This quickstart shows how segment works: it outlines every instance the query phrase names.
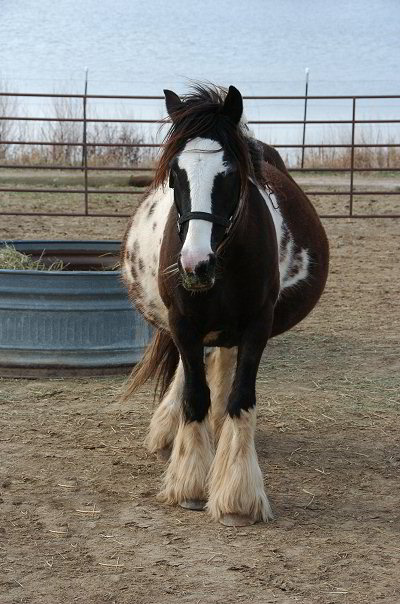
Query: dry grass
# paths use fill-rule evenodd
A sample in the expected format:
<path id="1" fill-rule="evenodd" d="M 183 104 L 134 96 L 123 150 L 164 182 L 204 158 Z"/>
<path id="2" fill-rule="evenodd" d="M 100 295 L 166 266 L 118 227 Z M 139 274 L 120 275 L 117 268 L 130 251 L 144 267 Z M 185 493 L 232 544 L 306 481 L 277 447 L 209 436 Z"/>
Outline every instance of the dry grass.
<path id="1" fill-rule="evenodd" d="M 5 243 L 0 248 L 0 270 L 26 270 L 49 271 L 71 270 L 70 265 L 61 259 L 50 261 L 44 257 L 44 251 L 37 260 L 28 254 L 21 253 L 11 244 Z M 105 263 L 92 268 L 85 268 L 82 270 L 111 271 L 118 271 L 120 268 L 120 263 L 118 261 L 111 264 Z M 108 256 L 115 256 L 110 254 L 104 254 L 99 257 L 107 259 Z"/>
<path id="2" fill-rule="evenodd" d="M 18 106 L 15 99 L 8 97 L 0 97 L 0 140 L 12 140 L 22 141 L 35 140 L 51 143 L 47 145 L 8 145 L 4 144 L 0 146 L 0 159 L 11 164 L 23 164 L 27 166 L 44 165 L 82 166 L 83 162 L 83 149 L 80 144 L 83 140 L 83 126 L 82 122 L 64 121 L 83 118 L 81 102 L 76 99 L 54 98 L 52 113 L 56 118 L 55 122 L 46 122 L 39 128 L 22 121 L 15 122 L 2 119 L 2 116 L 18 115 Z M 93 167 L 113 166 L 126 167 L 141 165 L 145 167 L 152 164 L 155 155 L 154 150 L 135 146 L 144 142 L 144 137 L 135 124 L 127 123 L 87 123 L 87 143 L 94 143 L 100 141 L 111 146 L 87 146 L 88 163 Z M 90 118 L 95 119 L 96 115 L 91 111 Z M 7 88 L 2 84 L 1 89 Z"/>
<path id="3" fill-rule="evenodd" d="M 83 161 L 82 146 L 72 144 L 83 140 L 83 124 L 79 122 L 65 122 L 64 119 L 75 119 L 83 117 L 81 101 L 77 99 L 54 99 L 52 113 L 57 119 L 53 122 L 45 122 L 39 130 L 36 126 L 31 127 L 25 122 L 17 122 L 2 120 L 2 116 L 18 114 L 18 106 L 14 98 L 0 97 L 0 140 L 12 139 L 21 141 L 38 140 L 49 142 L 49 145 L 0 145 L 0 159 L 11 164 L 16 163 L 28 166 L 39 165 L 52 165 L 81 166 Z M 116 146 L 88 146 L 88 162 L 91 167 L 104 167 L 111 166 L 153 168 L 157 152 L 156 148 L 139 148 L 134 145 L 146 142 L 155 143 L 157 137 L 149 132 L 145 133 L 139 130 L 136 124 L 103 122 L 93 123 L 88 122 L 87 143 L 102 142 Z M 328 168 L 351 168 L 351 149 L 341 147 L 327 148 L 321 147 L 306 149 L 304 167 L 309 169 Z M 391 168 L 395 169 L 400 167 L 400 147 L 372 147 L 355 149 L 354 168 Z M 372 126 L 357 131 L 356 143 L 364 144 L 385 143 L 390 144 L 397 143 L 393 135 L 387 134 Z M 332 129 L 322 135 L 316 144 L 349 144 L 351 135 Z M 297 153 L 286 158 L 286 162 L 290 168 L 298 168 L 301 164 L 301 149 Z M 91 111 L 90 118 L 99 117 Z M 6 84 L 1 84 L 0 88 L 7 90 Z"/>
<path id="4" fill-rule="evenodd" d="M 357 169 L 363 168 L 374 169 L 387 168 L 396 169 L 400 168 L 400 143 L 398 147 L 367 147 L 355 148 L 354 153 L 354 167 Z M 351 148 L 335 147 L 326 148 L 322 146 L 320 147 L 305 149 L 304 167 L 310 169 L 326 168 L 341 169 L 345 168 L 350 170 L 351 164 Z M 355 142 L 358 144 L 366 144 L 371 145 L 384 143 L 389 145 L 398 143 L 393 136 L 385 137 L 382 132 L 374 128 L 361 131 Z M 326 139 L 321 139 L 321 145 L 326 144 L 335 144 L 339 145 L 348 144 L 352 141 L 342 133 L 333 130 L 326 135 Z M 301 151 L 300 149 L 294 160 L 288 163 L 294 168 L 298 168 L 301 164 Z"/>
<path id="5" fill-rule="evenodd" d="M 13 245 L 5 244 L 0 247 L 0 270 L 26 270 L 49 271 L 62 270 L 66 268 L 66 265 L 61 260 L 51 263 L 50 265 L 43 262 L 42 256 L 36 260 L 29 255 L 19 252 Z"/>

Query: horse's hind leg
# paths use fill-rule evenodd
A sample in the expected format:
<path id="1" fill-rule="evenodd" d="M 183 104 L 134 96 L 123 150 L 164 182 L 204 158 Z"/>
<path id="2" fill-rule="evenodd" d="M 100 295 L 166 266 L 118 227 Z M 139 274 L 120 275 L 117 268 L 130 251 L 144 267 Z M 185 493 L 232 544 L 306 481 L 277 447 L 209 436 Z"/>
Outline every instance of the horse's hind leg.
<path id="1" fill-rule="evenodd" d="M 212 462 L 213 452 L 212 444 L 208 427 L 208 413 L 210 405 L 210 393 L 205 376 L 202 340 L 196 338 L 194 329 L 183 317 L 174 326 L 174 340 L 177 344 L 181 355 L 185 378 L 182 409 L 179 419 L 179 425 L 173 445 L 170 461 L 164 479 L 164 487 L 158 498 L 163 501 L 192 509 L 203 509 L 207 498 L 207 479 Z"/>
<path id="2" fill-rule="evenodd" d="M 272 307 L 268 307 L 260 318 L 252 323 L 244 333 L 239 347 L 236 373 L 231 393 L 229 397 L 228 406 L 210 476 L 208 509 L 212 517 L 226 525 L 244 526 L 259 521 L 264 521 L 273 516 L 264 489 L 262 474 L 258 462 L 254 441 L 256 421 L 255 394 L 255 384 L 259 363 L 270 331 L 272 320 Z"/>
<path id="3" fill-rule="evenodd" d="M 174 439 L 178 430 L 179 422 L 179 418 L 181 413 L 184 382 L 184 374 L 182 361 L 180 360 L 171 384 L 165 396 L 153 414 L 150 424 L 149 432 L 146 438 L 145 443 L 150 452 L 157 453 L 158 457 L 163 460 L 167 460 L 170 456 Z"/>
<path id="4" fill-rule="evenodd" d="M 211 393 L 211 423 L 215 441 L 217 443 L 219 439 L 222 428 L 227 412 L 228 399 L 232 386 L 237 356 L 237 348 L 219 348 L 215 347 L 207 355 L 207 378 Z"/>

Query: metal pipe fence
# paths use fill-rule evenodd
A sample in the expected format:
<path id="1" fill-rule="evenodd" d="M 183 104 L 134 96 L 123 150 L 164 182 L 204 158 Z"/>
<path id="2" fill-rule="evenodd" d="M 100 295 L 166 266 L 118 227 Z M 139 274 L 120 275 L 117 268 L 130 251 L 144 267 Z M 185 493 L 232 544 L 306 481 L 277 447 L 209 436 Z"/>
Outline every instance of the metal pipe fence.
<path id="1" fill-rule="evenodd" d="M 10 193 L 77 194 L 82 195 L 82 211 L 72 212 L 67 208 L 61 212 L 4 211 L 0 206 L 0 215 L 21 216 L 57 216 L 126 217 L 130 215 L 122 212 L 112 213 L 91 211 L 89 201 L 91 195 L 122 195 L 135 196 L 143 194 L 129 189 L 94 188 L 90 186 L 89 177 L 90 172 L 152 172 L 153 168 L 136 165 L 90 165 L 90 149 L 97 148 L 114 149 L 159 149 L 163 143 L 146 141 L 124 142 L 93 141 L 88 139 L 88 125 L 93 124 L 108 124 L 153 125 L 166 123 L 160 119 L 94 118 L 88 116 L 88 102 L 92 100 L 131 101 L 160 101 L 164 98 L 160 96 L 127 96 L 95 95 L 87 94 L 87 86 L 84 94 L 65 94 L 23 93 L 0 92 L 0 98 L 5 97 L 16 98 L 20 97 L 75 100 L 82 104 L 82 117 L 0 115 L 0 124 L 6 122 L 61 123 L 82 124 L 82 140 L 27 140 L 12 137 L 8 140 L 0 140 L 0 157 L 3 148 L 3 159 L 0 164 L 0 170 L 15 170 L 78 171 L 83 173 L 83 186 L 77 188 L 0 186 L 0 193 Z M 301 150 L 301 167 L 291 168 L 292 173 L 340 173 L 349 175 L 349 187 L 345 190 L 316 190 L 306 191 L 309 197 L 335 196 L 348 198 L 348 212 L 337 214 L 321 214 L 326 218 L 399 218 L 400 214 L 395 212 L 366 214 L 355 212 L 355 197 L 376 196 L 400 196 L 400 187 L 389 190 L 357 190 L 354 178 L 357 173 L 400 173 L 400 164 L 387 167 L 357 167 L 356 162 L 356 154 L 359 149 L 400 149 L 400 142 L 357 142 L 357 125 L 400 124 L 400 118 L 386 119 L 362 119 L 357 117 L 359 102 L 367 99 L 376 100 L 400 100 L 400 95 L 361 95 L 354 96 L 244 96 L 244 100 L 255 101 L 340 101 L 345 100 L 351 102 L 351 116 L 347 119 L 330 119 L 322 120 L 308 119 L 306 110 L 303 120 L 249 120 L 249 125 L 258 126 L 264 125 L 303 126 L 303 143 L 278 143 L 273 145 L 276 149 L 291 150 Z M 79 165 L 31 163 L 27 161 L 17 162 L 5 161 L 6 151 L 15 146 L 65 148 L 81 149 L 81 161 Z M 309 125 L 351 125 L 350 143 L 305 143 L 305 127 Z M 304 167 L 306 152 L 313 149 L 350 149 L 350 161 L 348 167 Z"/>

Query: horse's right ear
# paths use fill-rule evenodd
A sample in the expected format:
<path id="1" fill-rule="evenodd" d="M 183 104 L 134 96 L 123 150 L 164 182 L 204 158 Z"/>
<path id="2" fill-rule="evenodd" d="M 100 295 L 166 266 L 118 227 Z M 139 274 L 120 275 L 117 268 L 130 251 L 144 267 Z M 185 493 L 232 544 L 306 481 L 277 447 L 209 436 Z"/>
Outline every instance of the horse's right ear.
<path id="1" fill-rule="evenodd" d="M 183 104 L 181 100 L 177 94 L 170 90 L 166 89 L 162 92 L 164 92 L 166 104 L 167 111 L 173 122 L 174 120 L 174 114 L 182 108 Z"/>

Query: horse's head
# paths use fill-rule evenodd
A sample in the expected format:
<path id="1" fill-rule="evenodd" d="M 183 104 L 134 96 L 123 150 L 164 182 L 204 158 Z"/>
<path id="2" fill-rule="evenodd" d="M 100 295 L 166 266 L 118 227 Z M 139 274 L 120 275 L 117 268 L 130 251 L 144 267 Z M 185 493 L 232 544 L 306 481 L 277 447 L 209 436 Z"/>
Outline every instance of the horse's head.
<path id="1" fill-rule="evenodd" d="M 222 120 L 231 131 L 237 129 L 242 115 L 243 105 L 241 94 L 237 89 L 231 86 L 215 120 L 215 124 L 219 123 L 219 127 L 212 128 L 198 136 L 188 137 L 169 163 L 169 186 L 173 188 L 175 205 L 178 217 L 177 226 L 182 245 L 178 263 L 183 285 L 187 290 L 208 290 L 215 284 L 216 255 L 219 247 L 229 230 L 238 207 L 241 195 L 241 179 L 237 157 L 226 142 L 221 125 Z M 170 91 L 165 91 L 167 110 L 173 122 L 185 118 L 185 105 L 176 94 Z"/>

